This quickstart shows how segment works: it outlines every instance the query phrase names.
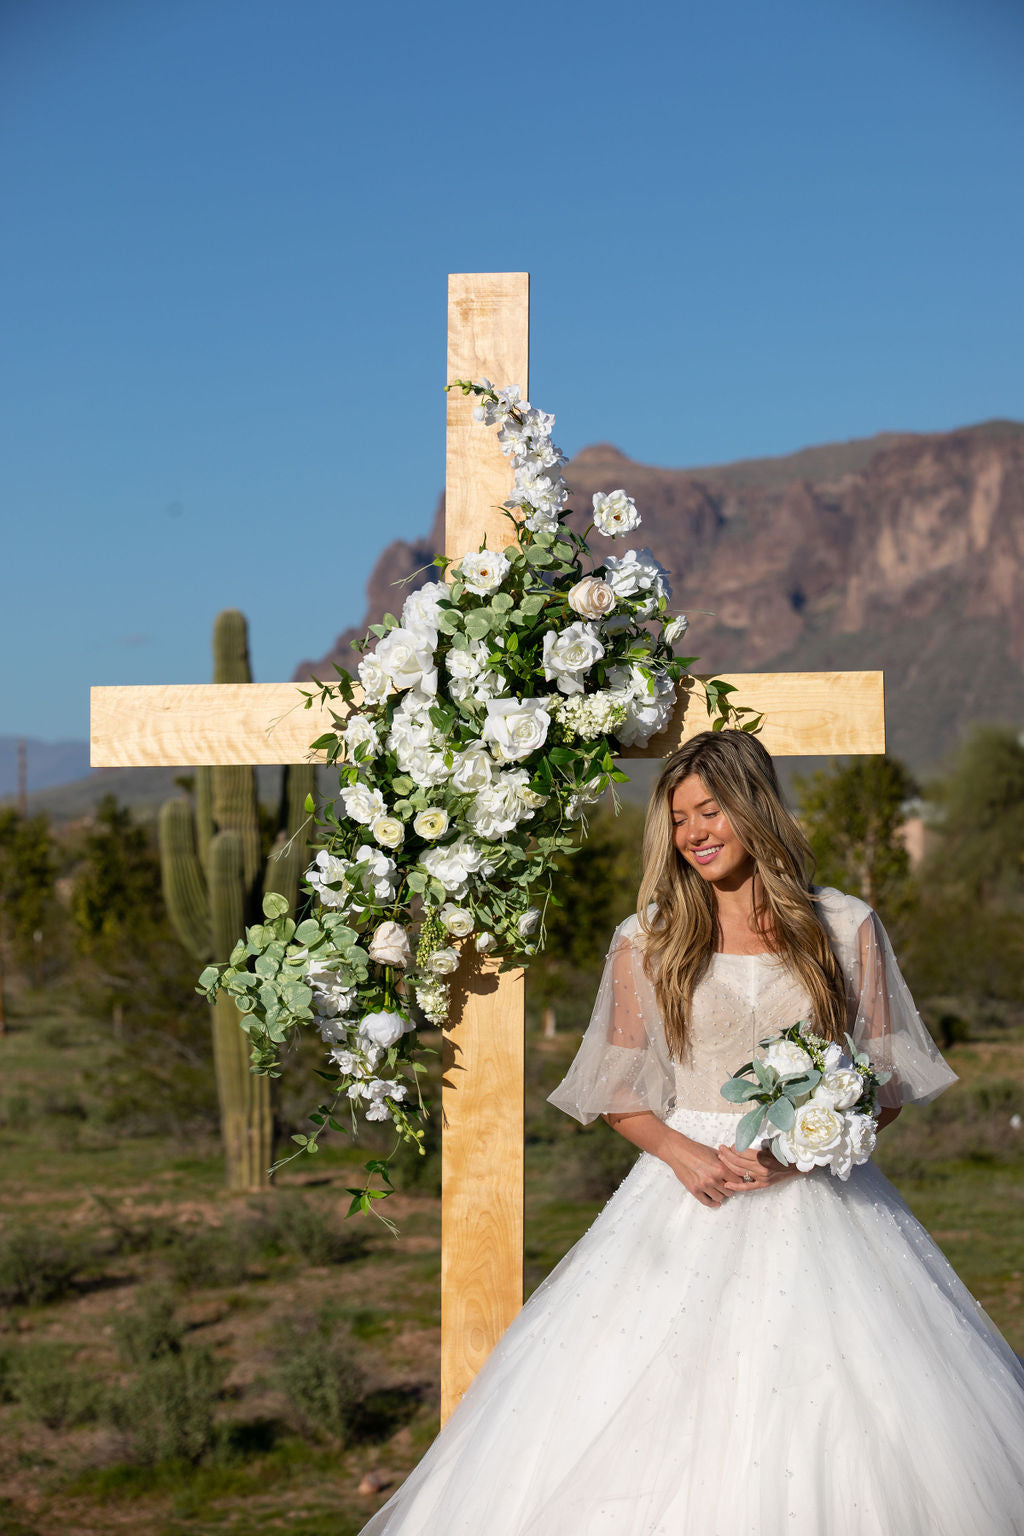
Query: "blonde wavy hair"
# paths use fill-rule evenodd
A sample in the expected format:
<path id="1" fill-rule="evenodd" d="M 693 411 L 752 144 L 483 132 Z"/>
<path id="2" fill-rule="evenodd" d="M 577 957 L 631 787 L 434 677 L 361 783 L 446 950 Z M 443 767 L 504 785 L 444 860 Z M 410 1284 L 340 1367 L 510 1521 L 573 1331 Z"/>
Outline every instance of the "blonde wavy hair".
<path id="1" fill-rule="evenodd" d="M 748 732 L 724 730 L 698 734 L 666 760 L 648 804 L 643 843 L 643 874 L 638 895 L 638 919 L 645 941 L 644 968 L 654 988 L 672 1058 L 683 1059 L 687 1037 L 687 1022 L 695 986 L 705 974 L 720 937 L 713 883 L 706 881 L 675 847 L 671 802 L 675 789 L 692 774 L 696 774 L 716 801 L 756 868 L 753 926 L 798 977 L 813 1005 L 815 1031 L 840 1043 L 848 1026 L 845 983 L 809 889 L 816 862 L 805 834 L 784 803 L 774 765 L 765 747 Z M 648 919 L 648 906 L 657 907 Z"/>

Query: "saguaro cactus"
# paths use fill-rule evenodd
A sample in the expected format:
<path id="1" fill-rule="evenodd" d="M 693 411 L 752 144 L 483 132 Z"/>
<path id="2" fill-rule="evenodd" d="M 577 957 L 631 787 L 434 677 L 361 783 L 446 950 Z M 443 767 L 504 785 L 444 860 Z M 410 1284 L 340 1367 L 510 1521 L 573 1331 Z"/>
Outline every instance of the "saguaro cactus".
<path id="1" fill-rule="evenodd" d="M 284 770 L 281 799 L 268 856 L 264 857 L 265 829 L 261 824 L 255 769 L 247 766 L 201 767 L 197 771 L 194 803 L 187 795 L 171 799 L 160 808 L 159 831 L 163 889 L 168 912 L 179 938 L 198 960 L 226 960 L 246 924 L 259 921 L 262 895 L 272 891 L 285 896 L 294 910 L 306 854 L 304 799 L 314 789 L 314 766 L 296 764 Z M 249 1045 L 231 996 L 220 994 L 213 1006 L 214 1057 L 228 1187 L 237 1191 L 265 1186 L 272 1152 L 272 1118 L 269 1077 L 250 1074 Z M 213 631 L 214 682 L 251 682 L 245 615 L 235 609 L 219 613 Z"/>

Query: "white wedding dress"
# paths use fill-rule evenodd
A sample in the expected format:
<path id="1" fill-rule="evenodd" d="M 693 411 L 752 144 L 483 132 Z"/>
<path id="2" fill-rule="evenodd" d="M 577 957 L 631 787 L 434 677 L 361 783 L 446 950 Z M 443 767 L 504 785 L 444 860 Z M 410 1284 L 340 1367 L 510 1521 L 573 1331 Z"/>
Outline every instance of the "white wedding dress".
<path id="1" fill-rule="evenodd" d="M 593 1224 L 533 1293 L 418 1466 L 364 1529 L 363 1536 L 809 1536 L 1014 1536 L 1024 1532 L 1024 1368 L 883 1174 L 869 1161 L 842 1182 L 824 1169 L 710 1208 L 699 1203 L 661 1160 L 643 1153 Z M 733 1142 L 737 1112 L 717 1092 L 761 1037 L 809 1015 L 805 994 L 775 956 L 716 955 L 694 995 L 687 1061 L 671 1063 L 641 960 L 642 933 L 634 916 L 616 930 L 590 1025 L 572 1068 L 551 1100 L 586 1123 L 602 1111 L 651 1108 L 685 1135 L 710 1145 Z M 954 1079 L 919 1021 L 878 918 L 858 900 L 827 889 L 814 892 L 847 978 L 853 1038 L 895 1073 L 884 1094 L 891 1103 L 933 1098 Z"/>

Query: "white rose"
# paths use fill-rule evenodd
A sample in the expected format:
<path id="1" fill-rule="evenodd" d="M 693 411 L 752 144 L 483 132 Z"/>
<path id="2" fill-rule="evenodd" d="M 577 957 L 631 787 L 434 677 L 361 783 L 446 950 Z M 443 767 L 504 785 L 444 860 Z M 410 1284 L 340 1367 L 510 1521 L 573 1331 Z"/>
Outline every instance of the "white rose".
<path id="1" fill-rule="evenodd" d="M 437 642 L 438 624 L 442 611 L 438 605 L 438 599 L 451 597 L 447 582 L 435 581 L 424 586 L 409 594 L 404 603 L 401 616 L 401 627 L 409 632 L 422 636 L 433 649 Z"/>
<path id="2" fill-rule="evenodd" d="M 370 825 L 370 830 L 377 841 L 385 847 L 396 848 L 404 841 L 405 830 L 403 824 L 398 818 L 388 815 L 381 815 L 374 818 Z"/>
<path id="3" fill-rule="evenodd" d="M 482 953 L 486 953 L 493 949 L 496 945 L 496 940 L 494 935 L 486 930 L 477 935 L 475 942 L 475 947 L 478 952 Z"/>
<path id="4" fill-rule="evenodd" d="M 364 1016 L 359 1023 L 358 1033 L 361 1038 L 383 1049 L 387 1049 L 396 1043 L 411 1025 L 409 1020 L 397 1013 L 386 1011 L 377 1011 Z"/>
<path id="5" fill-rule="evenodd" d="M 340 797 L 345 807 L 345 812 L 348 818 L 357 822 L 368 825 L 383 813 L 385 808 L 383 795 L 379 789 L 372 790 L 365 784 L 361 782 L 341 790 Z"/>
<path id="6" fill-rule="evenodd" d="M 418 835 L 428 840 L 433 840 L 443 835 L 449 826 L 449 816 L 446 810 L 434 807 L 425 809 L 419 812 L 413 820 L 413 829 Z"/>
<path id="7" fill-rule="evenodd" d="M 798 1167 L 803 1171 L 812 1166 L 818 1165 L 822 1166 L 831 1160 L 831 1155 L 843 1140 L 844 1126 L 842 1117 L 830 1107 L 811 1101 L 796 1109 L 795 1123 L 786 1136 Z"/>
<path id="8" fill-rule="evenodd" d="M 558 689 L 565 694 L 582 693 L 584 689 L 582 677 L 594 663 L 604 656 L 604 648 L 592 627 L 581 621 L 575 621 L 560 632 L 549 630 L 544 634 L 543 651 L 544 676 L 546 680 L 557 680 Z"/>
<path id="9" fill-rule="evenodd" d="M 389 684 L 389 676 L 373 652 L 363 658 L 359 663 L 357 669 L 364 695 L 363 702 L 368 705 L 380 702 L 388 692 Z"/>
<path id="10" fill-rule="evenodd" d="M 485 595 L 495 590 L 501 583 L 510 568 L 509 558 L 502 551 L 485 551 L 467 554 L 463 557 L 458 567 L 468 590 L 476 594 Z"/>
<path id="11" fill-rule="evenodd" d="M 480 674 L 489 650 L 478 643 L 475 647 L 461 649 L 451 648 L 446 656 L 445 665 L 450 676 L 462 680 L 474 679 Z"/>
<path id="12" fill-rule="evenodd" d="M 772 1042 L 767 1048 L 762 1059 L 766 1065 L 772 1067 L 782 1076 L 793 1075 L 807 1071 L 814 1065 L 808 1052 L 794 1042 L 783 1039 Z"/>
<path id="13" fill-rule="evenodd" d="M 368 950 L 369 958 L 379 964 L 404 968 L 411 964 L 411 950 L 407 932 L 403 926 L 393 921 L 385 921 L 376 928 Z"/>
<path id="14" fill-rule="evenodd" d="M 611 493 L 595 493 L 593 497 L 593 520 L 598 530 L 607 536 L 612 537 L 631 531 L 639 525 L 641 520 L 633 500 L 622 488 Z"/>
<path id="15" fill-rule="evenodd" d="M 689 627 L 689 623 L 686 615 L 677 615 L 665 627 L 663 631 L 663 639 L 671 646 L 685 635 Z"/>
<path id="16" fill-rule="evenodd" d="M 459 963 L 459 953 L 454 947 L 445 947 L 435 951 L 429 956 L 428 967 L 435 974 L 444 976 L 452 974 L 457 968 Z"/>
<path id="17" fill-rule="evenodd" d="M 844 1054 L 842 1048 L 835 1042 L 828 1042 L 823 1052 L 823 1072 L 828 1073 L 834 1071 L 844 1063 Z"/>
<path id="18" fill-rule="evenodd" d="M 455 937 L 464 938 L 472 932 L 475 925 L 472 913 L 467 909 L 460 907 L 453 903 L 446 902 L 440 908 L 439 917 L 446 930 Z"/>
<path id="19" fill-rule="evenodd" d="M 487 700 L 487 716 L 481 732 L 481 740 L 489 742 L 492 755 L 499 761 L 516 761 L 526 757 L 544 744 L 551 718 L 544 707 L 544 700 L 537 698 Z"/>
<path id="20" fill-rule="evenodd" d="M 527 937 L 536 930 L 540 916 L 540 909 L 531 906 L 516 919 L 516 926 L 520 936 Z"/>
<path id="21" fill-rule="evenodd" d="M 863 1091 L 863 1080 L 859 1073 L 851 1069 L 842 1068 L 832 1071 L 826 1071 L 812 1095 L 812 1101 L 823 1102 L 838 1110 L 847 1110 L 860 1099 Z"/>
<path id="22" fill-rule="evenodd" d="M 488 786 L 491 782 L 495 771 L 494 760 L 484 747 L 478 745 L 469 747 L 455 755 L 451 780 L 453 787 L 461 793 L 472 793 Z"/>
<path id="23" fill-rule="evenodd" d="M 568 591 L 567 600 L 573 610 L 586 620 L 599 620 L 610 614 L 616 605 L 616 595 L 610 586 L 600 578 L 592 575 L 581 579 Z"/>
<path id="24" fill-rule="evenodd" d="M 378 643 L 376 650 L 377 661 L 398 690 L 416 688 L 425 695 L 435 695 L 437 686 L 437 674 L 432 645 L 423 635 L 399 626 L 386 634 Z"/>

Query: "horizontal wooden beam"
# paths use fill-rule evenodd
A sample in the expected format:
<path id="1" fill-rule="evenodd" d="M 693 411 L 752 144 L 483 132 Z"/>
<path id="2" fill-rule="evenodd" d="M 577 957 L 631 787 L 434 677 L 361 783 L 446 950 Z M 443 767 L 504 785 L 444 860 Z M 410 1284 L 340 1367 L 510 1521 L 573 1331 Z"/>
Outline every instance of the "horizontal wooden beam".
<path id="1" fill-rule="evenodd" d="M 308 743 L 333 727 L 331 707 L 305 707 L 299 683 L 217 684 L 92 687 L 91 765 L 100 767 L 280 764 L 322 760 L 323 754 L 310 754 Z M 883 675 L 879 672 L 721 674 L 737 688 L 736 701 L 765 712 L 766 721 L 759 738 L 774 755 L 788 756 L 875 754 L 885 751 Z M 701 688 L 695 686 L 686 692 L 670 725 L 645 748 L 628 748 L 622 757 L 661 758 L 710 725 Z M 337 701 L 333 713 L 343 718 L 348 709 Z"/>
<path id="2" fill-rule="evenodd" d="M 91 690 L 90 763 L 95 767 L 172 766 L 286 764 L 322 760 L 323 754 L 309 753 L 309 743 L 332 728 L 330 708 L 321 708 L 317 700 L 309 711 L 298 687 L 314 688 L 314 684 L 276 683 L 272 684 L 204 684 L 129 686 L 94 686 Z"/>
<path id="3" fill-rule="evenodd" d="M 845 672 L 719 674 L 722 680 L 735 686 L 732 702 L 763 712 L 766 719 L 757 737 L 774 756 L 816 756 L 880 754 L 885 751 L 884 694 L 882 671 Z M 711 727 L 702 688 L 696 685 L 686 690 L 667 730 L 652 738 L 647 748 L 629 748 L 621 756 L 646 759 L 666 757 L 691 737 Z"/>

